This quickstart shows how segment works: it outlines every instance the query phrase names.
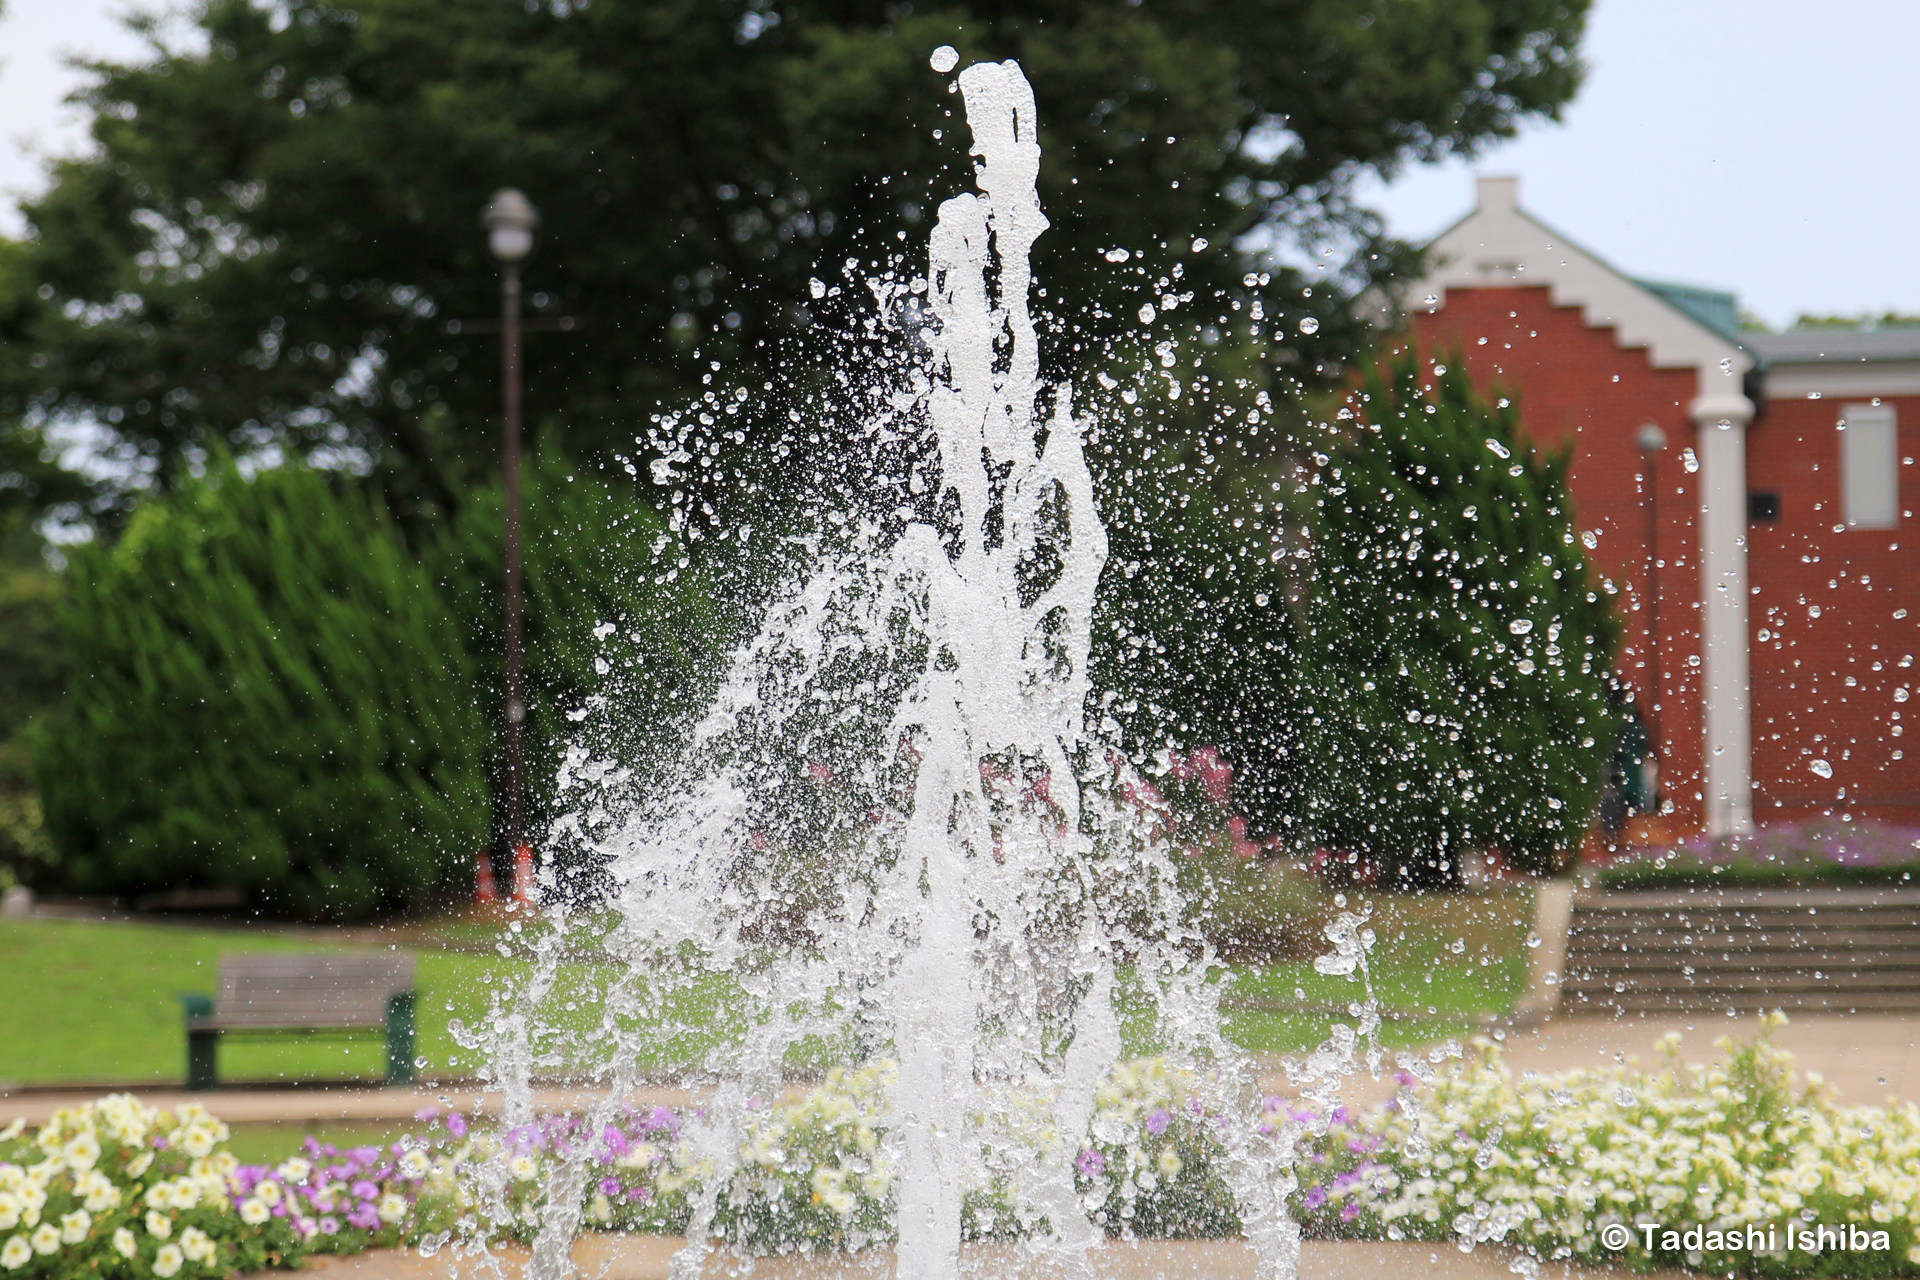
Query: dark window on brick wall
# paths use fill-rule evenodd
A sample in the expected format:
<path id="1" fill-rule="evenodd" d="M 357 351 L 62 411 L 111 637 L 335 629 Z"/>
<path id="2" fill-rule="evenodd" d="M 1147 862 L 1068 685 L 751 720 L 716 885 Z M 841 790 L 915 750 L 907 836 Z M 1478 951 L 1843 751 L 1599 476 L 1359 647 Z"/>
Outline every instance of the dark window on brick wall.
<path id="1" fill-rule="evenodd" d="M 1778 493 L 1769 491 L 1756 491 L 1749 494 L 1749 518 L 1751 522 L 1770 523 L 1776 522 L 1780 515 L 1780 497 Z"/>

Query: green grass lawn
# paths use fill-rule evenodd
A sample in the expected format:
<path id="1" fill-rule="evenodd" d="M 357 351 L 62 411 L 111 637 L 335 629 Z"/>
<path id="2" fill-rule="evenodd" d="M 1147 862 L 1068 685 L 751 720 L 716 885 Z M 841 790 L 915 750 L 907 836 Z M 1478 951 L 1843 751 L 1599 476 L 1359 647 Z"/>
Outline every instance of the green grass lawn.
<path id="1" fill-rule="evenodd" d="M 184 1078 L 184 1038 L 180 994 L 214 992 L 222 954 L 351 949 L 271 932 L 160 925 L 31 920 L 0 922 L 0 1012 L 0 1080 L 28 1084 L 167 1084 Z M 1521 891 L 1413 899 L 1384 897 L 1375 902 L 1374 986 L 1386 1019 L 1381 1038 L 1397 1046 L 1469 1033 L 1483 1014 L 1508 1012 L 1526 985 L 1532 893 Z M 411 928 L 403 936 L 419 956 L 419 1050 L 429 1075 L 469 1075 L 447 1028 L 454 1017 L 474 1025 L 487 1014 L 491 986 L 524 970 L 525 961 L 435 948 L 435 933 Z M 377 1035 L 351 1041 L 286 1037 L 229 1040 L 220 1049 L 221 1076 L 228 1081 L 375 1079 L 385 1070 L 385 1039 Z M 1231 989 L 1234 997 L 1325 1005 L 1359 998 L 1359 984 L 1319 974 L 1303 961 L 1240 970 Z M 1252 1051 L 1270 1052 L 1308 1049 L 1326 1037 L 1330 1016 L 1238 1009 L 1228 1014 L 1228 1034 Z M 549 1007 L 584 1030 L 600 1020 L 600 993 L 612 968 L 578 963 L 562 966 L 560 988 Z M 674 1022 L 725 1036 L 740 1026 L 723 977 L 717 976 L 679 998 Z M 706 1044 L 699 1030 L 651 1053 L 654 1065 L 697 1059 Z M 468 927 L 460 942 L 484 941 L 502 935 Z"/>
<path id="2" fill-rule="evenodd" d="M 160 925 L 33 920 L 0 922 L 0 971 L 13 979 L 0 986 L 0 1025 L 14 1029 L 0 1039 L 0 1079 L 25 1084 L 178 1082 L 184 1077 L 184 1024 L 179 995 L 217 991 L 220 956 L 237 952 L 320 952 L 352 949 L 279 934 Z M 348 1041 L 298 1037 L 229 1040 L 219 1049 L 222 1077 L 231 1080 L 375 1078 L 385 1073 L 386 1049 L 382 1034 Z M 418 1053 L 429 1060 L 428 1072 L 444 1071 L 456 1048 L 447 1030 L 451 1017 L 477 1021 L 488 1009 L 487 975 L 499 976 L 509 963 L 493 956 L 419 949 Z"/>

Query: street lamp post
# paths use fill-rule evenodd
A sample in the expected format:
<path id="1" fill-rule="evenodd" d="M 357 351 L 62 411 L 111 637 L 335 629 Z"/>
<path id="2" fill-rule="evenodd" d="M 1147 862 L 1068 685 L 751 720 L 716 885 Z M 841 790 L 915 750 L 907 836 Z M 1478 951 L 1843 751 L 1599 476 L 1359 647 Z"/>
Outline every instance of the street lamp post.
<path id="1" fill-rule="evenodd" d="M 1649 698 L 1647 706 L 1648 730 L 1652 750 L 1656 757 L 1663 755 L 1663 743 L 1658 729 L 1662 687 L 1658 537 L 1659 530 L 1658 507 L 1659 492 L 1657 466 L 1659 456 L 1667 444 L 1667 435 L 1657 423 L 1647 422 L 1638 429 L 1635 442 L 1644 459 L 1647 515 L 1648 651 L 1649 672 L 1647 687 Z"/>
<path id="2" fill-rule="evenodd" d="M 526 900 L 531 892 L 531 847 L 524 842 L 523 758 L 522 741 L 526 711 L 522 673 L 522 582 L 520 462 L 521 446 L 521 296 L 520 265 L 532 250 L 539 215 L 525 196 L 513 187 L 497 191 L 480 218 L 488 232 L 490 252 L 502 266 L 502 348 L 504 443 L 505 678 L 506 792 L 504 843 L 515 859 L 515 899 Z"/>

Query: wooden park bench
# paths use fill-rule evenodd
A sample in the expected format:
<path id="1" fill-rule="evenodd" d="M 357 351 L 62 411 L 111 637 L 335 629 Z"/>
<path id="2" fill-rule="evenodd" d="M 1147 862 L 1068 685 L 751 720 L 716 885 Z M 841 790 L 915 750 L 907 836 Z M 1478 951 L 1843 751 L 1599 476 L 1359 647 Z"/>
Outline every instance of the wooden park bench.
<path id="1" fill-rule="evenodd" d="M 222 957 L 218 1000 L 202 995 L 185 995 L 187 1043 L 187 1089 L 210 1089 L 218 1084 L 216 1053 L 221 1036 L 295 1032 L 353 1037 L 384 1028 L 388 1049 L 387 1084 L 411 1084 L 415 1081 L 416 957 L 410 953 L 364 954 L 254 954 L 232 954 Z"/>

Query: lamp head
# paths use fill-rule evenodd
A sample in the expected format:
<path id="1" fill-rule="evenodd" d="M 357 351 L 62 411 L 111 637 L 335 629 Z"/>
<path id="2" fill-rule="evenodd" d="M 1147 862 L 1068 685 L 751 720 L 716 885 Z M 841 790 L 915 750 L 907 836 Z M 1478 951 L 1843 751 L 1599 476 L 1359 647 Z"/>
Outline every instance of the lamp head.
<path id="1" fill-rule="evenodd" d="M 1663 429 L 1655 423 L 1647 422 L 1640 427 L 1636 435 L 1636 445 L 1642 453 L 1652 454 L 1664 450 L 1667 445 L 1667 436 Z"/>
<path id="2" fill-rule="evenodd" d="M 503 188 L 495 194 L 481 215 L 481 222 L 489 234 L 489 248 L 493 256 L 502 263 L 515 264 L 525 259 L 532 250 L 534 239 L 533 233 L 539 222 L 537 211 L 518 189 Z"/>

